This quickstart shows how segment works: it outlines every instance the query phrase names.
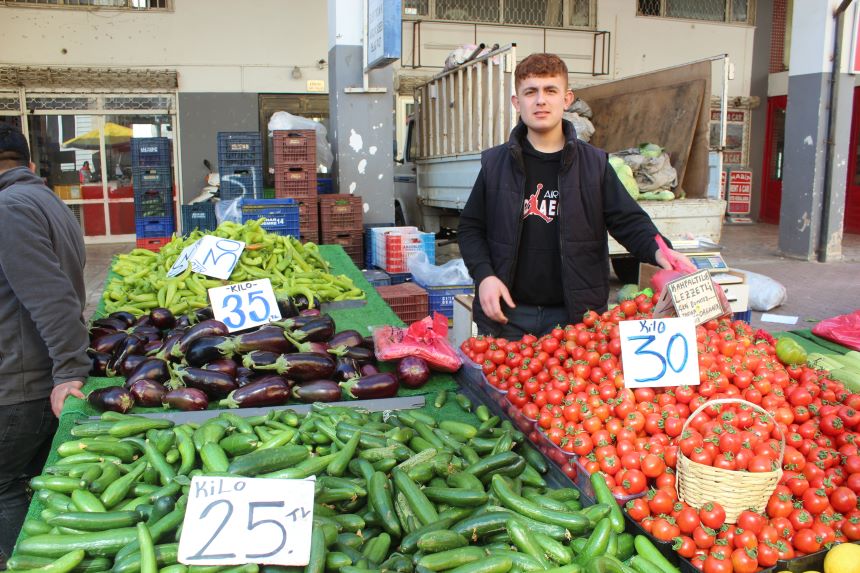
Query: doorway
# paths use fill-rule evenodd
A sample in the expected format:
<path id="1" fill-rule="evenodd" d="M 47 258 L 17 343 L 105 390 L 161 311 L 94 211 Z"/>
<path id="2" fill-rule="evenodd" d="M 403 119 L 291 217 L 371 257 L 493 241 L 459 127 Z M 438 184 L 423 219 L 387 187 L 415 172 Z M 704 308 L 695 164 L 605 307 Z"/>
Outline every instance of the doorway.
<path id="1" fill-rule="evenodd" d="M 764 177 L 759 218 L 764 223 L 779 224 L 782 184 L 787 96 L 776 96 L 768 99 L 764 163 L 762 171 Z"/>

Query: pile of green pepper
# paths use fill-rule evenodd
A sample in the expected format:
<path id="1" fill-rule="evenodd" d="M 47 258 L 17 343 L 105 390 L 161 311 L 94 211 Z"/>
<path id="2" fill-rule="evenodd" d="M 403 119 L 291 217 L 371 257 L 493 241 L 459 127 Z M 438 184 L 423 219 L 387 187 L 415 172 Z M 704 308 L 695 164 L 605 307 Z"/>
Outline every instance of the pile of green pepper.
<path id="1" fill-rule="evenodd" d="M 247 419 L 226 411 L 198 426 L 107 412 L 97 421 L 80 424 L 72 432 L 74 439 L 59 446 L 60 458 L 30 483 L 46 509 L 23 525 L 26 535 L 7 564 L 12 571 L 147 573 L 255 573 L 257 565 L 234 567 L 183 566 L 176 561 L 190 480 L 197 475 L 301 479 L 317 475 L 310 561 L 304 572 L 368 573 L 378 571 L 393 573 L 525 573 L 535 571 L 558 573 L 672 573 L 677 571 L 646 538 L 624 533 L 624 518 L 602 479 L 594 482 L 612 501 L 583 508 L 577 488 L 550 489 L 542 475 L 548 468 L 543 457 L 528 445 L 519 431 L 481 407 L 476 410 L 480 426 L 448 420 L 439 423 L 419 410 L 370 414 L 352 409 L 315 404 L 306 416 L 286 409 Z M 299 571 L 303 568 L 261 566 L 262 571 Z"/>
<path id="2" fill-rule="evenodd" d="M 353 284 L 352 280 L 343 275 L 331 275 L 329 266 L 314 243 L 303 243 L 292 237 L 268 233 L 262 228 L 260 219 L 240 224 L 227 222 L 207 234 L 245 242 L 246 246 L 228 280 L 222 281 L 193 273 L 189 266 L 181 275 L 171 278 L 166 275 L 184 249 L 204 235 L 198 229 L 186 237 L 175 237 L 157 253 L 140 248 L 117 256 L 112 269 L 116 275 L 108 281 L 103 294 L 105 312 L 126 311 L 138 316 L 158 307 L 168 308 L 176 315 L 208 306 L 207 289 L 241 281 L 270 278 L 276 296 L 305 296 L 310 300 L 317 298 L 323 302 L 362 299 L 365 293 Z"/>

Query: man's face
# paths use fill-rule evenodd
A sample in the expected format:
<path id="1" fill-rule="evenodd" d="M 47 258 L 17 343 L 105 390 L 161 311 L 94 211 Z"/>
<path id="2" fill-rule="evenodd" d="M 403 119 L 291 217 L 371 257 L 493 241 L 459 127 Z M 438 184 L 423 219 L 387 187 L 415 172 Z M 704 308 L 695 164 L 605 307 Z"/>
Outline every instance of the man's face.
<path id="1" fill-rule="evenodd" d="M 567 79 L 560 75 L 554 76 L 529 76 L 520 83 L 516 95 L 512 96 L 512 103 L 520 115 L 522 120 L 531 130 L 541 132 L 549 132 L 560 126 L 564 110 L 573 103 L 574 95 L 568 86 Z"/>

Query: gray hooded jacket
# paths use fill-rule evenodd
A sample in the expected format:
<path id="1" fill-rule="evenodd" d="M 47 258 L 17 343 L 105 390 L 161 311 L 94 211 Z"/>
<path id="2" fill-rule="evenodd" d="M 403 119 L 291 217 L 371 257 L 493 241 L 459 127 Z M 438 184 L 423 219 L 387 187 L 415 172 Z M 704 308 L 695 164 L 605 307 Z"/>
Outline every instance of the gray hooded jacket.
<path id="1" fill-rule="evenodd" d="M 85 380 L 91 364 L 87 356 L 88 334 L 82 315 L 85 302 L 84 269 L 86 254 L 80 226 L 70 210 L 38 177 L 24 166 L 0 172 L 0 406 L 47 398 L 54 385 L 72 380 Z"/>

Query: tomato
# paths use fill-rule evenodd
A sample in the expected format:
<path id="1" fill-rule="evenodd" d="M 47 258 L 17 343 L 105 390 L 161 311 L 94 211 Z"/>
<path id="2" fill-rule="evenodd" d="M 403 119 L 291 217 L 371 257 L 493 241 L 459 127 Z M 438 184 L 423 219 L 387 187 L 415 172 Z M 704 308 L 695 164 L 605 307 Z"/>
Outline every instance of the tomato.
<path id="1" fill-rule="evenodd" d="M 680 535 L 680 530 L 677 525 L 664 518 L 657 518 L 653 524 L 651 534 L 657 539 L 661 541 L 669 541 Z"/>
<path id="2" fill-rule="evenodd" d="M 745 548 L 754 549 L 758 544 L 758 538 L 755 532 L 744 530 L 737 526 L 734 531 L 734 536 L 731 543 L 734 548 Z"/>
<path id="3" fill-rule="evenodd" d="M 703 573 L 732 573 L 733 569 L 729 551 L 724 548 L 719 547 L 717 548 L 713 548 L 703 563 Z"/>
<path id="4" fill-rule="evenodd" d="M 750 531 L 757 535 L 765 524 L 765 520 L 764 516 L 749 510 L 744 510 L 739 515 L 737 521 L 737 526 L 747 531 Z"/>
<path id="5" fill-rule="evenodd" d="M 649 478 L 655 478 L 665 472 L 666 466 L 665 462 L 659 457 L 653 454 L 649 454 L 642 458 L 641 465 L 642 473 Z"/>
<path id="6" fill-rule="evenodd" d="M 788 518 L 793 529 L 797 531 L 811 527 L 813 520 L 812 515 L 806 509 L 800 508 L 795 508 Z"/>
<path id="7" fill-rule="evenodd" d="M 693 507 L 684 507 L 675 518 L 680 531 L 685 535 L 692 535 L 695 530 L 700 526 L 700 521 L 698 513 Z"/>
<path id="8" fill-rule="evenodd" d="M 811 528 L 799 530 L 792 539 L 792 543 L 797 550 L 807 554 L 813 553 L 819 551 L 821 548 L 821 543 L 818 536 Z"/>
<path id="9" fill-rule="evenodd" d="M 776 542 L 763 542 L 758 545 L 757 550 L 758 554 L 757 558 L 759 566 L 766 568 L 773 567 L 777 562 L 779 558 Z"/>
<path id="10" fill-rule="evenodd" d="M 772 458 L 766 455 L 755 455 L 750 461 L 746 471 L 760 473 L 773 471 L 773 462 Z"/>
<path id="11" fill-rule="evenodd" d="M 803 508 L 807 510 L 810 514 L 815 515 L 822 513 L 829 505 L 829 499 L 824 489 L 814 489 L 810 488 L 805 491 L 802 496 Z"/>
<path id="12" fill-rule="evenodd" d="M 620 484 L 627 494 L 636 494 L 645 491 L 647 487 L 647 480 L 644 474 L 640 471 L 636 469 L 626 470 L 624 477 L 621 481 Z"/>
<path id="13" fill-rule="evenodd" d="M 650 498 L 648 502 L 649 508 L 652 514 L 658 515 L 659 514 L 667 514 L 671 512 L 674 505 L 674 499 L 666 490 L 658 490 L 653 493 L 653 496 L 649 493 Z"/>
<path id="14" fill-rule="evenodd" d="M 643 498 L 636 498 L 638 499 L 631 500 L 626 504 L 625 508 L 628 514 L 636 521 L 640 522 L 651 514 L 648 502 Z"/>
<path id="15" fill-rule="evenodd" d="M 702 524 L 705 526 L 715 530 L 719 529 L 725 521 L 726 514 L 721 505 L 715 502 L 709 502 L 702 506 L 700 510 L 699 515 Z"/>
<path id="16" fill-rule="evenodd" d="M 744 548 L 734 549 L 731 555 L 731 564 L 734 573 L 754 573 L 758 568 L 758 557 L 757 552 L 753 549 Z"/>
<path id="17" fill-rule="evenodd" d="M 708 549 L 714 545 L 716 541 L 716 538 L 713 531 L 709 532 L 701 526 L 697 526 L 694 530 L 692 535 L 697 547 L 701 549 Z"/>
<path id="18" fill-rule="evenodd" d="M 847 516 L 842 525 L 842 532 L 849 541 L 855 541 L 860 540 L 860 512 L 855 511 Z"/>
<path id="19" fill-rule="evenodd" d="M 844 514 L 857 510 L 857 494 L 849 488 L 844 486 L 839 486 L 829 496 L 830 505 L 838 512 Z"/>
<path id="20" fill-rule="evenodd" d="M 790 490 L 785 486 L 778 486 L 776 491 L 772 494 L 768 501 L 766 511 L 769 517 L 773 518 L 778 517 L 788 517 L 791 513 L 793 509 L 793 501 Z M 779 488 L 785 488 L 782 490 Z"/>

